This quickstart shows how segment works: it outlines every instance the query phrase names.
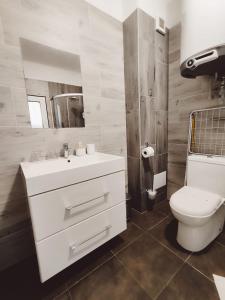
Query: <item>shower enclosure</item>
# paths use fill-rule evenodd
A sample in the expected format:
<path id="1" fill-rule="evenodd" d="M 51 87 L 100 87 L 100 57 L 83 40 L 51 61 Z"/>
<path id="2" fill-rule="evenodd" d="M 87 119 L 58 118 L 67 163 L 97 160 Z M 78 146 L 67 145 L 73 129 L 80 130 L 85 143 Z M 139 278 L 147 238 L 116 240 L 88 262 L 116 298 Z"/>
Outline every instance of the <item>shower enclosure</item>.
<path id="1" fill-rule="evenodd" d="M 55 128 L 78 127 L 84 127 L 85 125 L 84 115 L 83 94 L 81 93 L 66 93 L 64 94 L 59 94 L 52 97 L 51 101 L 51 105 L 53 113 L 53 118 L 54 126 Z"/>

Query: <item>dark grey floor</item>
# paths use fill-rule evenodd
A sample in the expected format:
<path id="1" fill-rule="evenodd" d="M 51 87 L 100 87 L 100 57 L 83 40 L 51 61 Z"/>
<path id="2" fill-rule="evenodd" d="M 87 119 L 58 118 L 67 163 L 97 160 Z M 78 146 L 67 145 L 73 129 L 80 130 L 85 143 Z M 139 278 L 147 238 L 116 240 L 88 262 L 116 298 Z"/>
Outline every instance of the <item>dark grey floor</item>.
<path id="1" fill-rule="evenodd" d="M 6 300 L 11 299 L 36 300 L 34 299 L 81 300 L 148 300 L 153 299 L 168 300 L 191 300 L 214 300 L 219 299 L 213 280 L 212 274 L 225 276 L 225 231 L 205 250 L 197 254 L 193 254 L 181 248 L 176 241 L 177 223 L 170 214 L 168 203 L 163 203 L 152 211 L 141 214 L 132 210 L 132 217 L 128 225 L 127 231 L 82 259 L 44 284 L 40 284 L 35 256 L 0 274 L 0 299 Z"/>

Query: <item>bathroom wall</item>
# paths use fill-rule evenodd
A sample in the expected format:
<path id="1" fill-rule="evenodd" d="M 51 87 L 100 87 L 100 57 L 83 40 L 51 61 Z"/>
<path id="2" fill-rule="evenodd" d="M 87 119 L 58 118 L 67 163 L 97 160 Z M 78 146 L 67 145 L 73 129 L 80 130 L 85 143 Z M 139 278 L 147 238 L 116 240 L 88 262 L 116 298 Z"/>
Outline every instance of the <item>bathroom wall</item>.
<path id="1" fill-rule="evenodd" d="M 43 1 L 31 0 L 18 0 L 12 1 L 2 0 L 0 4 L 0 138 L 1 142 L 0 155 L 0 270 L 28 255 L 31 251 L 30 234 L 25 193 L 19 167 L 19 163 L 26 160 L 30 161 L 54 157 L 59 155 L 63 143 L 68 142 L 73 149 L 78 141 L 95 143 L 99 151 L 126 156 L 126 135 L 125 112 L 124 85 L 123 40 L 122 24 L 118 21 L 100 11 L 83 0 L 47 0 Z M 44 45 L 80 55 L 86 120 L 86 128 L 77 129 L 31 129 L 27 107 L 25 84 L 19 38 L 27 39 Z"/>
<path id="2" fill-rule="evenodd" d="M 126 20 L 138 7 L 151 16 L 155 18 L 160 17 L 164 19 L 168 28 L 170 28 L 176 24 L 181 21 L 181 0 L 122 0 L 115 0 L 111 1 L 103 0 L 86 0 L 91 4 L 122 22 Z"/>
<path id="3" fill-rule="evenodd" d="M 152 189 L 155 175 L 167 170 L 167 89 L 168 63 L 167 59 L 168 49 L 168 33 L 164 36 L 155 31 L 155 20 L 139 8 L 128 17 L 124 23 L 124 50 L 126 105 L 128 160 L 128 173 L 129 191 L 132 197 L 134 207 L 140 211 L 145 210 L 148 204 L 146 189 Z M 155 149 L 155 157 L 143 160 L 141 156 L 141 150 L 147 142 Z M 157 201 L 166 199 L 166 185 L 158 190 Z"/>
<path id="4" fill-rule="evenodd" d="M 223 104 L 214 91 L 213 79 L 206 76 L 193 79 L 186 79 L 181 77 L 179 68 L 180 58 L 180 47 L 181 29 L 180 24 L 170 29 L 169 38 L 169 87 L 168 120 L 168 198 L 174 192 L 184 185 L 184 182 L 188 137 L 189 119 L 190 112 L 197 109 L 216 107 Z"/>
<path id="5" fill-rule="evenodd" d="M 148 14 L 155 18 L 160 17 L 164 19 L 167 27 L 170 28 L 178 23 L 181 19 L 181 0 L 156 0 L 158 1 L 152 0 L 137 0 L 137 6 Z"/>
<path id="6" fill-rule="evenodd" d="M 122 4 L 124 0 L 115 0 L 111 1 L 99 0 L 85 0 L 89 3 L 101 10 L 117 19 L 117 20 L 122 21 L 123 15 L 123 9 Z M 131 0 L 130 0 L 128 1 L 133 1 Z"/>

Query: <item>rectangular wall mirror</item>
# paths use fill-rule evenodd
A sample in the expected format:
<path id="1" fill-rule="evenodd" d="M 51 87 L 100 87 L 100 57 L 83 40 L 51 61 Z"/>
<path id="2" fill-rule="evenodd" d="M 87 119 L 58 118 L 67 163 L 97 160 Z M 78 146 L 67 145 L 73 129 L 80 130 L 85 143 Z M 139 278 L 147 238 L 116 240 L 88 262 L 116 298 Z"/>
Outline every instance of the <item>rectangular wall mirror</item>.
<path id="1" fill-rule="evenodd" d="M 82 85 L 82 81 L 80 61 L 80 56 L 55 49 L 28 40 L 20 39 L 23 61 L 24 73 L 28 106 L 29 110 L 30 121 L 32 128 L 60 128 L 83 127 L 85 126 L 84 114 L 84 107 Z"/>

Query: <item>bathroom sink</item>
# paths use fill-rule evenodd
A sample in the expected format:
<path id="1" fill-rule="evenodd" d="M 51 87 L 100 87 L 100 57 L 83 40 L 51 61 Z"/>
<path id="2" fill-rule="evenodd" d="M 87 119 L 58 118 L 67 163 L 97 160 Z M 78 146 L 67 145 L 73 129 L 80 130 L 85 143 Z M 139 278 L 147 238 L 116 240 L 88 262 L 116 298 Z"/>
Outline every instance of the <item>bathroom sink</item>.
<path id="1" fill-rule="evenodd" d="M 25 180 L 28 196 L 39 194 L 47 191 L 56 189 L 74 184 L 94 178 L 123 170 L 125 170 L 125 161 L 123 157 L 112 155 L 96 152 L 96 154 L 79 157 L 71 155 L 68 159 L 62 158 L 53 159 L 34 162 L 25 162 L 21 163 L 22 172 Z"/>

